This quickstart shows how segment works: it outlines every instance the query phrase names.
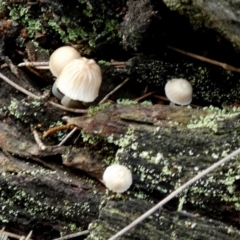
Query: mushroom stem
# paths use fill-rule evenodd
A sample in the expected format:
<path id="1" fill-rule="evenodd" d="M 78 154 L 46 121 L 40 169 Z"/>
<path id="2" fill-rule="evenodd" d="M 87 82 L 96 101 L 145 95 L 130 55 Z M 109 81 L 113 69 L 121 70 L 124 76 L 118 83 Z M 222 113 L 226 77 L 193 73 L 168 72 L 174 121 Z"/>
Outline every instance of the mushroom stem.
<path id="1" fill-rule="evenodd" d="M 66 96 L 64 96 L 61 101 L 61 104 L 66 107 L 71 108 L 82 108 L 83 106 L 83 105 L 80 101 L 74 100 L 73 100 L 70 98 Z"/>
<path id="2" fill-rule="evenodd" d="M 60 100 L 65 96 L 58 90 L 56 85 L 56 81 L 55 81 L 52 87 L 52 94 L 57 98 Z"/>

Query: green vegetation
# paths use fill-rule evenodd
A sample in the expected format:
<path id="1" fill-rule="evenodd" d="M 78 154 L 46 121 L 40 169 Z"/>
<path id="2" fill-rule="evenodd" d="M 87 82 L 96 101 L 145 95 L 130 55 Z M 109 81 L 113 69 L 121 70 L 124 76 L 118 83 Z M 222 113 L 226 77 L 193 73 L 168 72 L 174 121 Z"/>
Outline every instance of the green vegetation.
<path id="1" fill-rule="evenodd" d="M 28 4 L 22 3 L 5 5 L 0 2 L 0 9 L 8 11 L 9 18 L 19 23 L 21 27 L 27 29 L 29 37 L 33 38 L 37 30 L 47 35 L 51 35 L 51 37 L 62 41 L 62 43 L 79 43 L 82 44 L 83 41 L 86 49 L 94 47 L 99 40 L 106 41 L 121 37 L 121 33 L 119 24 L 120 22 L 120 16 L 117 14 L 112 14 L 114 10 L 114 5 L 106 6 L 104 1 L 91 1 L 82 0 L 78 1 L 73 1 L 69 2 L 68 6 L 63 5 L 55 6 L 56 4 L 52 2 L 44 5 L 45 11 L 39 11 L 29 8 Z M 54 12 L 58 10 L 57 14 Z M 37 3 L 40 5 L 43 3 Z M 48 12 L 46 15 L 46 9 Z"/>

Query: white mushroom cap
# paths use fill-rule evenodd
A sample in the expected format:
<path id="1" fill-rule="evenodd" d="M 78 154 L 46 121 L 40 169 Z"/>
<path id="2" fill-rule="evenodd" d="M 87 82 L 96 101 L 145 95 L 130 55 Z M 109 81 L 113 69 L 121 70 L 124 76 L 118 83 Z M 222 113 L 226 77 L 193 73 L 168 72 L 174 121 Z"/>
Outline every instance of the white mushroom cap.
<path id="1" fill-rule="evenodd" d="M 58 90 L 71 99 L 86 102 L 93 102 L 98 95 L 102 80 L 101 69 L 94 60 L 82 57 L 78 59 L 73 60 L 65 66 L 58 78 L 57 77 L 56 83 Z"/>
<path id="2" fill-rule="evenodd" d="M 50 70 L 54 76 L 58 77 L 60 74 L 63 68 L 72 60 L 80 58 L 81 56 L 78 51 L 74 48 L 69 46 L 64 46 L 62 47 L 61 47 L 56 50 L 51 54 L 49 62 L 49 66 Z"/>
<path id="3" fill-rule="evenodd" d="M 105 184 L 108 189 L 118 193 L 121 193 L 125 191 L 131 186 L 132 182 L 132 175 L 130 171 L 126 166 L 117 164 L 113 164 L 113 165 L 107 167 L 103 175 L 103 180 Z"/>
<path id="4" fill-rule="evenodd" d="M 190 83 L 187 80 L 183 79 L 171 79 L 173 80 L 168 81 L 166 85 L 165 86 L 165 93 L 167 97 L 171 102 L 181 105 L 187 105 L 191 103 L 192 99 L 192 87 Z"/>

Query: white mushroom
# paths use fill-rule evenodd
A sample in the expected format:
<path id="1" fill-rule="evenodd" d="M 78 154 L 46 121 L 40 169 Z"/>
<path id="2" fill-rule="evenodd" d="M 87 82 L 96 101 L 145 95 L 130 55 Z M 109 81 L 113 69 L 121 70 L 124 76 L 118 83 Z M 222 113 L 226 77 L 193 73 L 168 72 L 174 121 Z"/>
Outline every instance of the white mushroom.
<path id="1" fill-rule="evenodd" d="M 66 96 L 73 100 L 81 101 L 86 102 L 93 102 L 98 95 L 102 80 L 101 69 L 94 60 L 82 57 L 78 59 L 73 60 L 66 65 L 59 76 L 56 81 L 56 86 L 59 91 Z"/>
<path id="2" fill-rule="evenodd" d="M 166 85 L 165 86 L 165 93 L 167 97 L 170 101 L 170 105 L 178 104 L 179 105 L 187 105 L 191 103 L 192 99 L 192 87 L 191 85 L 187 80 L 183 79 L 173 79 L 169 81 L 168 81 Z"/>
<path id="3" fill-rule="evenodd" d="M 72 60 L 80 58 L 81 56 L 78 51 L 74 48 L 69 46 L 64 46 L 57 49 L 51 54 L 49 62 L 49 66 L 50 70 L 54 76 L 58 77 L 60 74 L 63 68 Z"/>
<path id="4" fill-rule="evenodd" d="M 61 100 L 61 104 L 65 106 L 65 107 L 74 108 L 83 108 L 83 106 L 82 102 L 75 100 L 73 100 L 66 96 L 64 96 Z"/>
<path id="5" fill-rule="evenodd" d="M 58 90 L 56 85 L 56 81 L 55 81 L 52 87 L 52 94 L 57 98 L 60 100 L 65 96 Z"/>
<path id="6" fill-rule="evenodd" d="M 103 181 L 108 189 L 118 193 L 121 193 L 125 191 L 131 186 L 132 182 L 132 176 L 131 172 L 126 166 L 117 164 L 113 164 L 113 165 L 107 167 L 103 175 Z"/>

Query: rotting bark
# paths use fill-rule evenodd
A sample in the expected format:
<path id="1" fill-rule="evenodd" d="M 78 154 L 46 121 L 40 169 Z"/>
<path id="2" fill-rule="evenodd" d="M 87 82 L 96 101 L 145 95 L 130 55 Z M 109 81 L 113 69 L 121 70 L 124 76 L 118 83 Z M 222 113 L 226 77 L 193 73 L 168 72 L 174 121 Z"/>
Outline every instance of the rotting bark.
<path id="1" fill-rule="evenodd" d="M 143 240 L 147 239 L 152 240 L 160 239 L 163 240 L 168 239 L 172 240 L 176 239 L 183 240 L 205 239 L 214 240 L 222 240 L 239 239 L 240 235 L 239 231 L 235 229 L 216 221 L 205 219 L 183 212 L 171 212 L 165 209 L 160 209 L 153 214 L 147 219 L 125 234 L 119 239 L 125 240 L 129 239 L 130 240 L 134 239 Z M 138 216 L 152 207 L 153 205 L 143 200 L 128 200 L 123 202 L 117 202 L 109 201 L 105 207 L 101 211 L 98 220 L 91 224 L 90 229 L 91 230 L 90 234 L 87 238 L 87 240 L 100 239 L 108 239 L 131 222 L 135 220 Z M 114 224 L 111 220 L 114 219 Z"/>
<path id="2" fill-rule="evenodd" d="M 114 105 L 90 117 L 83 116 L 83 117 L 68 119 L 68 123 L 75 124 L 83 129 L 84 132 L 94 136 L 100 136 L 105 138 L 108 142 L 115 143 L 119 148 L 116 154 L 116 161 L 128 166 L 132 170 L 134 178 L 134 183 L 129 194 L 131 197 L 149 200 L 154 202 L 161 199 L 182 184 L 202 170 L 206 168 L 222 157 L 239 147 L 239 110 L 235 109 L 229 110 L 222 110 L 214 108 L 210 108 L 205 110 L 199 109 L 192 109 L 179 107 L 171 108 L 160 105 L 147 106 L 139 105 Z M 239 159 L 238 155 L 234 160 L 213 172 L 183 192 L 180 196 L 170 203 L 168 207 L 172 209 L 182 209 L 198 213 L 239 227 L 239 190 L 238 186 L 239 172 Z"/>
<path id="3" fill-rule="evenodd" d="M 57 234 L 70 232 L 65 229 L 68 221 L 84 229 L 98 217 L 98 208 L 111 199 L 117 202 L 133 199 L 137 202 L 142 200 L 153 203 L 159 201 L 178 186 L 239 146 L 239 110 L 235 108 L 222 110 L 214 108 L 202 109 L 196 109 L 158 105 L 141 105 L 137 104 L 125 105 L 121 104 L 113 105 L 106 104 L 87 115 L 68 119 L 68 124 L 74 124 L 82 129 L 82 140 L 74 148 L 64 146 L 53 151 L 40 151 L 31 134 L 30 130 L 31 120 L 26 122 L 14 115 L 3 115 L 1 121 L 1 149 L 22 159 L 27 159 L 38 162 L 43 165 L 46 172 L 42 173 L 42 167 L 31 164 L 26 164 L 24 160 L 19 168 L 7 163 L 2 164 L 1 187 L 6 194 L 1 197 L 1 205 L 6 206 L 6 212 L 2 212 L 1 217 L 10 223 L 2 223 L 10 229 L 17 222 L 21 221 L 21 215 L 29 220 L 34 219 L 35 225 L 30 225 L 39 238 L 43 237 L 37 228 L 44 232 L 51 226 Z M 165 206 L 173 211 L 177 209 L 199 214 L 207 218 L 211 218 L 239 228 L 239 191 L 238 187 L 239 171 L 239 157 L 214 172 L 185 191 L 178 197 Z M 103 202 L 99 197 L 103 196 L 104 188 L 95 181 L 100 180 L 105 166 L 117 161 L 128 166 L 133 173 L 134 182 L 128 193 L 118 197 L 114 195 L 106 195 Z M 77 190 L 74 184 L 67 185 L 62 176 L 64 171 L 70 172 L 65 167 L 63 171 L 59 164 L 48 162 L 51 156 L 57 154 L 61 157 L 63 165 L 84 171 L 95 179 L 90 186 L 85 178 L 79 180 Z M 69 219 L 68 212 L 63 212 L 59 215 L 59 208 L 65 201 L 70 202 L 70 209 L 75 206 L 75 202 L 80 202 L 76 210 L 78 215 L 72 215 L 78 220 Z M 9 196 L 17 195 L 22 191 L 27 192 L 28 199 L 34 198 L 31 202 L 24 198 L 16 199 L 9 203 Z M 39 117 L 44 116 L 50 118 L 51 111 L 43 107 Z M 81 206 L 90 205 L 94 202 L 94 207 L 87 210 L 81 211 Z M 38 183 L 45 186 L 38 196 L 36 187 Z M 54 218 L 47 218 L 45 226 L 41 223 L 46 221 L 42 212 L 46 213 Z M 29 103 L 29 113 L 34 113 L 34 105 Z M 57 228 L 54 224 L 58 218 L 63 219 Z M 113 216 L 111 214 L 107 216 L 113 223 L 113 230 L 115 225 Z M 56 211 L 52 204 L 56 204 L 56 200 L 60 201 Z M 78 178 L 74 173 L 67 180 Z M 44 205 L 43 209 L 39 210 L 38 204 Z M 19 213 L 9 211 L 16 208 Z M 45 239 L 53 233 L 46 233 Z M 80 215 L 86 216 L 83 221 Z M 42 196 L 46 196 L 47 204 Z M 29 205 L 21 205 L 26 201 Z M 31 215 L 30 209 L 35 209 Z M 31 172 L 37 173 L 33 177 Z M 24 225 L 19 225 L 20 230 Z M 18 133 L 22 133 L 20 139 Z"/>
<path id="4" fill-rule="evenodd" d="M 55 237 L 59 237 L 60 233 L 65 234 L 83 230 L 87 228 L 89 224 L 96 218 L 101 194 L 96 191 L 93 195 L 94 185 L 89 182 L 86 177 L 80 173 L 76 174 L 72 173 L 68 169 L 55 165 L 55 171 L 47 169 L 36 164 L 24 161 L 13 156 L 0 152 L 0 186 L 1 192 L 0 199 L 1 211 L 0 216 L 1 226 L 5 226 L 8 231 L 24 235 L 28 231 L 33 230 L 33 239 L 51 239 Z"/>

